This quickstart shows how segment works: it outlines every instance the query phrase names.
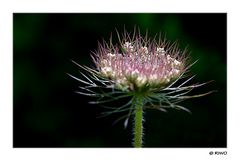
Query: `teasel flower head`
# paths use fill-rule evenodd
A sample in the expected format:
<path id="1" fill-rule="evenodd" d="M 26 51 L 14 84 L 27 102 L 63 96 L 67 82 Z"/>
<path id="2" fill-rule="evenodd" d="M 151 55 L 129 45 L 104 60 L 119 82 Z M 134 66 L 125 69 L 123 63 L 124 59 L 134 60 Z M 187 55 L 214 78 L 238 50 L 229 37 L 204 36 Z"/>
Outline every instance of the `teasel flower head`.
<path id="1" fill-rule="evenodd" d="M 102 76 L 113 81 L 115 88 L 131 91 L 140 90 L 162 89 L 175 80 L 185 71 L 185 61 L 184 57 L 180 57 L 180 51 L 171 49 L 169 50 L 164 43 L 157 44 L 156 42 L 146 41 L 140 37 L 136 37 L 135 40 L 127 40 L 120 44 L 120 48 L 118 47 L 111 49 L 100 46 L 100 49 L 95 56 L 96 56 L 97 60 L 95 62 L 98 70 Z"/>
<path id="2" fill-rule="evenodd" d="M 122 99 L 128 98 L 128 101 L 119 107 L 112 107 L 104 106 L 108 111 L 104 112 L 102 116 L 107 116 L 116 113 L 125 113 L 119 120 L 125 119 L 124 126 L 127 126 L 129 118 L 133 115 L 135 116 L 135 136 L 134 147 L 142 147 L 142 124 L 139 120 L 143 121 L 142 113 L 147 108 L 160 110 L 165 112 L 170 108 L 184 110 L 190 113 L 188 109 L 178 104 L 187 99 L 204 96 L 211 93 L 212 91 L 206 93 L 195 95 L 188 95 L 195 88 L 200 87 L 210 82 L 199 84 L 199 83 L 188 85 L 195 76 L 189 76 L 189 68 L 197 62 L 190 63 L 189 56 L 186 49 L 182 51 L 179 48 L 177 43 L 171 43 L 159 35 L 158 40 L 149 38 L 147 33 L 143 36 L 134 29 L 132 34 L 127 33 L 126 31 L 121 35 L 116 31 L 119 43 L 113 44 L 112 35 L 109 42 L 104 41 L 98 43 L 98 49 L 93 52 L 91 56 L 95 64 L 95 68 L 91 68 L 72 61 L 79 66 L 82 70 L 81 74 L 83 78 L 78 78 L 74 76 L 70 75 L 73 78 L 81 82 L 84 86 L 80 86 L 77 93 L 89 96 L 97 97 L 97 100 L 89 103 L 96 104 L 102 104 Z"/>

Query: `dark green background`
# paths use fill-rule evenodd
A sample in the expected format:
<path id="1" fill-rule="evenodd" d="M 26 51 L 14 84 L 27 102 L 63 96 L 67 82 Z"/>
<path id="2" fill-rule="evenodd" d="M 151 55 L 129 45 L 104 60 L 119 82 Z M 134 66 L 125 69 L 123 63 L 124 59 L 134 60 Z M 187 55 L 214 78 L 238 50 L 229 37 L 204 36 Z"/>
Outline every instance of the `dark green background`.
<path id="1" fill-rule="evenodd" d="M 14 69 L 13 73 L 14 79 L 14 104 L 13 147 L 131 147 L 132 139 L 132 132 L 131 125 L 124 131 L 122 122 L 111 125 L 119 116 L 112 116 L 104 118 L 96 118 L 104 110 L 97 105 L 91 105 L 87 103 L 91 98 L 75 94 L 79 83 L 68 77 L 66 73 L 78 75 L 78 68 L 70 60 L 74 60 L 81 64 L 93 66 L 89 53 L 97 48 L 97 41 L 103 38 L 107 40 L 112 32 L 115 36 L 115 27 L 120 33 L 125 28 L 132 33 L 134 25 L 140 27 L 141 31 L 148 30 L 151 37 L 160 32 L 166 33 L 168 40 L 178 40 L 181 48 L 188 46 L 193 61 L 199 59 L 198 63 L 193 66 L 192 73 L 197 75 L 193 82 L 205 82 L 211 80 L 216 81 L 196 91 L 197 92 L 207 92 L 211 90 L 219 91 L 205 97 L 189 100 L 182 103 L 192 111 L 191 115 L 183 111 L 171 110 L 167 113 L 154 110 L 145 111 L 145 136 L 144 147 L 226 147 L 227 122 L 226 113 L 226 29 L 227 14 L 221 14 L 106 14 L 33 14 L 13 13 L 13 57 Z"/>

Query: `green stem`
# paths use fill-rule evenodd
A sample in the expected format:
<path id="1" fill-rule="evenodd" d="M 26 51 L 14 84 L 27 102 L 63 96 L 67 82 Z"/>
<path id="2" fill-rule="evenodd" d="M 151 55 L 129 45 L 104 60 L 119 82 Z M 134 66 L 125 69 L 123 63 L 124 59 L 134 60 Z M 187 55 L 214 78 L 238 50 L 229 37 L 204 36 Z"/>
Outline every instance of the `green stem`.
<path id="1" fill-rule="evenodd" d="M 143 122 L 143 98 L 139 96 L 137 97 L 136 98 L 135 114 L 134 123 L 134 147 L 136 148 L 140 148 L 142 147 L 143 133 L 143 124 L 142 126 Z"/>

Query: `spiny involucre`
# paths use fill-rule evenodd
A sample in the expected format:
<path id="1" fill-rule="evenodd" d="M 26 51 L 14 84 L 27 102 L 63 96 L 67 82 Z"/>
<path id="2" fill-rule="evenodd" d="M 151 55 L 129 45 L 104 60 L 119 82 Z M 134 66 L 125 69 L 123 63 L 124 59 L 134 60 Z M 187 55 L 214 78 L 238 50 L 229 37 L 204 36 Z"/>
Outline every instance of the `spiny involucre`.
<path id="1" fill-rule="evenodd" d="M 158 40 L 148 38 L 147 34 L 143 37 L 140 33 L 135 30 L 133 34 L 128 34 L 126 31 L 121 35 L 117 32 L 119 43 L 113 45 L 111 37 L 109 42 L 103 41 L 102 43 L 98 42 L 98 48 L 91 56 L 96 66 L 96 69 L 90 68 L 86 66 L 80 65 L 75 62 L 78 66 L 85 70 L 86 74 L 81 73 L 84 79 L 77 78 L 71 75 L 70 76 L 84 84 L 77 93 L 89 96 L 98 97 L 98 101 L 92 102 L 97 104 L 109 102 L 130 96 L 130 101 L 120 107 L 115 107 L 107 108 L 111 111 L 104 113 L 107 115 L 115 113 L 129 111 L 129 113 L 121 118 L 129 118 L 134 112 L 134 105 L 137 101 L 136 97 L 141 96 L 143 99 L 143 107 L 157 109 L 165 112 L 167 108 L 181 109 L 190 112 L 187 108 L 179 105 L 180 102 L 187 99 L 207 95 L 213 91 L 202 94 L 194 95 L 186 95 L 195 88 L 206 84 L 207 83 L 187 85 L 194 77 L 194 76 L 187 78 L 186 74 L 191 66 L 197 62 L 189 63 L 189 58 L 186 54 L 186 50 L 180 50 L 177 43 L 171 43 L 159 36 Z M 109 91 L 105 91 L 105 89 L 112 89 Z"/>

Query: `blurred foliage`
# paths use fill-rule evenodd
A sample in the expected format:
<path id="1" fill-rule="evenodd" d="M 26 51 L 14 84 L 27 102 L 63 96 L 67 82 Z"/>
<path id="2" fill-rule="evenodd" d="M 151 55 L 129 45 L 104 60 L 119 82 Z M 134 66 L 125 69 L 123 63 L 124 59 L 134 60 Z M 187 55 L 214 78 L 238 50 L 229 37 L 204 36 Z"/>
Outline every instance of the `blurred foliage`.
<path id="1" fill-rule="evenodd" d="M 192 68 L 192 73 L 197 75 L 193 82 L 205 82 L 211 80 L 216 81 L 195 92 L 206 92 L 214 89 L 219 91 L 208 96 L 187 101 L 183 104 L 192 111 L 192 115 L 181 111 L 171 110 L 167 113 L 148 110 L 145 114 L 145 147 L 226 147 L 226 31 L 226 14 L 147 14 L 143 13 L 133 14 L 33 14 L 14 13 L 13 22 L 14 76 L 13 84 L 14 90 L 14 147 L 131 147 L 132 137 L 131 125 L 124 131 L 122 122 L 111 125 L 119 116 L 115 116 L 104 118 L 96 118 L 103 110 L 100 106 L 88 105 L 89 98 L 74 93 L 79 84 L 67 76 L 66 72 L 78 76 L 78 69 L 70 60 L 74 60 L 81 64 L 93 66 L 89 53 L 97 48 L 97 42 L 103 38 L 107 40 L 112 32 L 116 42 L 115 28 L 121 33 L 125 27 L 130 33 L 136 25 L 144 34 L 147 29 L 151 37 L 158 33 L 166 34 L 167 39 L 173 41 L 178 40 L 181 49 L 187 46 L 193 61 L 199 60 Z"/>

